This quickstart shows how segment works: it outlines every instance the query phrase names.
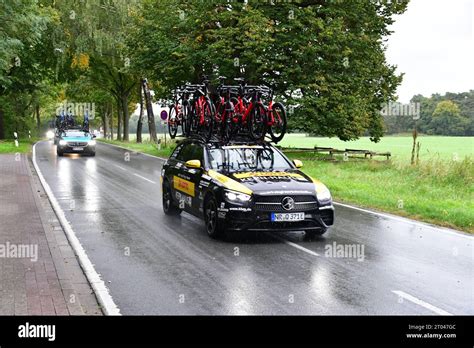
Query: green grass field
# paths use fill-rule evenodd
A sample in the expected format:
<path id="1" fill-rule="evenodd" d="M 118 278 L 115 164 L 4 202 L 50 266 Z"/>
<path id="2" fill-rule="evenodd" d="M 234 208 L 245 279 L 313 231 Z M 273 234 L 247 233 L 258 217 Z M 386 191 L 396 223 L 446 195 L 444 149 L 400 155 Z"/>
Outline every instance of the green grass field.
<path id="1" fill-rule="evenodd" d="M 331 147 L 342 150 L 347 149 L 358 149 L 375 151 L 380 152 L 391 152 L 393 161 L 410 161 L 413 140 L 411 136 L 406 135 L 400 136 L 391 136 L 383 137 L 377 144 L 370 141 L 369 137 L 363 137 L 355 141 L 349 141 L 345 142 L 336 138 L 308 137 L 303 134 L 288 134 L 279 145 L 286 147 L 292 147 L 311 148 L 315 146 L 326 147 Z M 474 137 L 458 137 L 430 136 L 420 135 L 417 140 L 421 144 L 420 151 L 420 160 L 431 160 L 439 158 L 443 160 L 462 159 L 467 156 L 473 156 L 474 152 Z"/>
<path id="2" fill-rule="evenodd" d="M 160 149 L 154 144 L 147 141 L 142 142 L 144 143 L 138 144 L 132 141 L 126 142 L 114 140 L 108 140 L 101 138 L 96 139 L 101 142 L 117 145 L 131 150 L 132 151 L 141 152 L 160 157 L 168 157 L 171 153 L 175 146 L 175 142 L 167 142 L 167 146 L 161 146 Z"/>
<path id="3" fill-rule="evenodd" d="M 24 153 L 28 153 L 31 149 L 32 142 L 33 144 L 34 142 L 32 140 L 24 139 L 20 139 L 19 142 L 19 146 L 17 147 L 16 148 L 14 140 L 0 140 L 0 154 Z"/>

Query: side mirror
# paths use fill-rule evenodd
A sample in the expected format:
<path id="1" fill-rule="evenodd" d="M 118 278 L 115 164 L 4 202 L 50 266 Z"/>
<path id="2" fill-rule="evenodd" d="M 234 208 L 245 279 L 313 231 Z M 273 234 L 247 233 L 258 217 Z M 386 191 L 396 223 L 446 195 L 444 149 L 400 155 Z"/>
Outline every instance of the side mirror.
<path id="1" fill-rule="evenodd" d="M 296 168 L 300 168 L 304 166 L 303 165 L 302 161 L 295 159 L 294 161 L 293 159 L 293 164 L 294 164 Z"/>
<path id="2" fill-rule="evenodd" d="M 201 161 L 199 160 L 190 160 L 185 163 L 185 164 L 187 168 L 197 168 L 197 169 L 201 168 Z"/>
<path id="3" fill-rule="evenodd" d="M 98 137 L 94 134 L 92 134 L 92 139 L 94 139 Z"/>

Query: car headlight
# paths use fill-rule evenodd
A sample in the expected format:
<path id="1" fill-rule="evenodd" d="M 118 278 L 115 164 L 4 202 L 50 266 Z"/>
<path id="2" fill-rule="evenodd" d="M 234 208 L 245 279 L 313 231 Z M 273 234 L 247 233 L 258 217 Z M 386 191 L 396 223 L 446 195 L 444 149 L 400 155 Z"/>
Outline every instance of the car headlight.
<path id="1" fill-rule="evenodd" d="M 228 191 L 226 190 L 224 194 L 225 194 L 226 200 L 227 200 L 232 203 L 244 203 L 250 201 L 251 197 L 250 195 L 242 193 L 232 191 Z"/>
<path id="2" fill-rule="evenodd" d="M 97 145 L 96 144 L 96 140 L 90 140 L 88 143 L 88 145 L 93 146 Z"/>
<path id="3" fill-rule="evenodd" d="M 331 200 L 331 194 L 328 188 L 324 185 L 318 185 L 316 188 L 316 192 L 318 201 L 323 202 Z"/>
<path id="4" fill-rule="evenodd" d="M 59 145 L 63 146 L 67 145 L 67 142 L 64 140 L 60 140 L 59 143 Z"/>

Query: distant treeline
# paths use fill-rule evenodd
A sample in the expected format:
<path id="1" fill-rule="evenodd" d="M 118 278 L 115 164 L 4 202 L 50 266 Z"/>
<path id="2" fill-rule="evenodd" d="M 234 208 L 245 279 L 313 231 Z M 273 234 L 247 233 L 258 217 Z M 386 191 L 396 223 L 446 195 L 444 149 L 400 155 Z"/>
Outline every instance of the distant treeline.
<path id="1" fill-rule="evenodd" d="M 474 136 L 474 89 L 468 92 L 458 93 L 451 93 L 449 92 L 444 95 L 434 94 L 430 97 L 425 97 L 421 95 L 415 95 L 410 102 L 420 104 L 412 104 L 412 110 L 419 110 L 419 115 L 390 113 L 384 115 L 386 130 L 386 134 L 393 134 L 409 132 L 413 131 L 415 123 L 418 131 L 425 134 L 438 135 L 461 136 Z"/>

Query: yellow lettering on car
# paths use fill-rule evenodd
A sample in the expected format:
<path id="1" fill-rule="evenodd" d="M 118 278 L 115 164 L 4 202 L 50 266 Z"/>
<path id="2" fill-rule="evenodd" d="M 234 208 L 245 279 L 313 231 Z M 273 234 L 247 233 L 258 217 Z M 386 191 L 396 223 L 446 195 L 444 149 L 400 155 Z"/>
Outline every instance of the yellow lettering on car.
<path id="1" fill-rule="evenodd" d="M 195 186 L 193 182 L 186 180 L 176 176 L 173 176 L 173 185 L 174 189 L 178 190 L 187 194 L 193 197 L 195 196 Z"/>
<path id="2" fill-rule="evenodd" d="M 207 174 L 214 179 L 218 181 L 224 185 L 227 188 L 231 190 L 251 195 L 253 193 L 252 192 L 249 188 L 242 184 L 224 175 L 212 170 L 209 170 Z"/>
<path id="3" fill-rule="evenodd" d="M 234 176 L 239 179 L 253 177 L 292 177 L 303 178 L 303 176 L 297 173 L 279 172 L 249 172 L 247 173 L 243 173 L 235 174 Z"/>

